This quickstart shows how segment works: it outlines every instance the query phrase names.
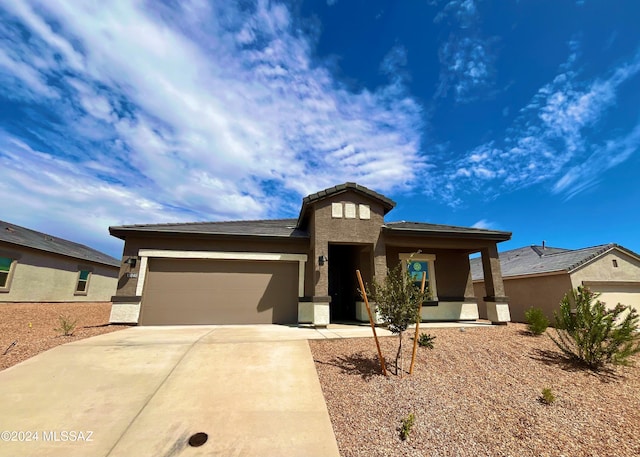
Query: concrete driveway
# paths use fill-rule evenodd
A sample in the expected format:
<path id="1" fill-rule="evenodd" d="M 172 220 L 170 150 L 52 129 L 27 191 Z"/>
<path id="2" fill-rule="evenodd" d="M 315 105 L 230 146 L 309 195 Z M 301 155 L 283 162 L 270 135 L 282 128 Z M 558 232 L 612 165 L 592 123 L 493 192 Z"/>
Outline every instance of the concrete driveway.
<path id="1" fill-rule="evenodd" d="M 371 336 L 368 327 L 320 330 L 266 325 L 251 326 L 136 327 L 59 346 L 0 373 L 0 456 L 155 456 L 339 456 L 338 449 L 308 344 L 307 339 L 358 336 Z M 197 448 L 189 445 L 189 439 L 196 433 L 207 433 L 207 441 Z"/>

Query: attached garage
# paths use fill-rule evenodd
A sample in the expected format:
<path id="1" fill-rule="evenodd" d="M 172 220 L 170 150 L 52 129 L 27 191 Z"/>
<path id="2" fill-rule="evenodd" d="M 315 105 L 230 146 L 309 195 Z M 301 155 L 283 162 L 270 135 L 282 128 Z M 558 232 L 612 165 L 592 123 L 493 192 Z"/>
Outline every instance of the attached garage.
<path id="1" fill-rule="evenodd" d="M 298 281 L 299 263 L 290 261 L 271 261 L 174 258 L 149 258 L 140 313 L 140 325 L 226 324 L 268 324 L 272 323 L 289 324 L 297 323 L 298 301 Z"/>
<path id="2" fill-rule="evenodd" d="M 640 314 L 640 282 L 617 282 L 613 281 L 609 282 L 585 281 L 582 283 L 592 291 L 601 294 L 597 299 L 605 304 L 607 308 L 613 308 L 619 303 L 634 307 Z"/>

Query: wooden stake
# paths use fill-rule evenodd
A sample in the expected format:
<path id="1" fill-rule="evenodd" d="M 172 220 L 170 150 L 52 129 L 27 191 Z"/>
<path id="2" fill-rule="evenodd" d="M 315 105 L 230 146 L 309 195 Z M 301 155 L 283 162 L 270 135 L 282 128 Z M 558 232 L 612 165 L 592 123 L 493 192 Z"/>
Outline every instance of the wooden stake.
<path id="1" fill-rule="evenodd" d="M 418 340 L 419 334 L 419 326 L 421 319 L 421 310 L 422 304 L 420 304 L 420 310 L 417 317 L 415 333 L 413 347 L 413 351 L 409 374 L 412 374 L 415 361 Z M 426 281 L 426 271 L 423 271 L 421 286 L 421 293 L 424 293 Z"/>
<path id="2" fill-rule="evenodd" d="M 366 306 L 370 323 L 373 333 L 381 366 L 382 372 L 386 377 L 387 375 L 386 366 L 380 347 L 376 332 L 375 326 L 364 284 L 359 270 L 356 270 L 357 279 L 358 279 L 363 298 Z"/>

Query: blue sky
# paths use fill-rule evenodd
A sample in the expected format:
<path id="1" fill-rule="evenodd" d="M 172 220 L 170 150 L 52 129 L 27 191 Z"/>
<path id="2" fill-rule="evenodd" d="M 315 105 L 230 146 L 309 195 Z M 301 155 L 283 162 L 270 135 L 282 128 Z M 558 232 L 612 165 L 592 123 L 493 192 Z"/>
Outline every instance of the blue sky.
<path id="1" fill-rule="evenodd" d="M 122 242 L 108 235 L 108 225 L 189 221 L 297 217 L 303 195 L 350 180 L 384 193 L 399 203 L 387 219 L 483 227 L 514 232 L 512 240 L 499 246 L 503 250 L 546 241 L 548 245 L 572 248 L 615 242 L 640 253 L 640 192 L 638 182 L 640 163 L 640 3 L 635 0 L 529 1 L 437 0 L 411 1 L 336 0 L 280 2 L 256 1 L 137 1 L 81 2 L 73 0 L 3 0 L 0 7 L 0 191 L 4 196 L 0 219 L 77 241 L 121 257 Z"/>

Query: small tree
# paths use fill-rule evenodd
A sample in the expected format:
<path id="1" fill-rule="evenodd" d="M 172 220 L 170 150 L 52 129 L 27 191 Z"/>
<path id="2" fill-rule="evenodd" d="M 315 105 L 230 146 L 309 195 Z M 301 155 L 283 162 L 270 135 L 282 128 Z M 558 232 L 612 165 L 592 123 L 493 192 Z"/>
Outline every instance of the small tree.
<path id="1" fill-rule="evenodd" d="M 532 307 L 525 312 L 525 319 L 528 325 L 528 328 L 531 334 L 538 336 L 543 334 L 549 326 L 549 321 L 542 310 L 538 308 Z"/>
<path id="2" fill-rule="evenodd" d="M 399 343 L 395 361 L 396 376 L 403 370 L 401 365 L 399 369 L 399 362 L 402 366 L 402 352 L 403 333 L 409 326 L 417 321 L 422 304 L 430 296 L 427 289 L 423 294 L 416 285 L 408 269 L 403 269 L 401 263 L 388 272 L 383 282 L 379 283 L 374 278 L 372 291 L 367 286 L 367 294 L 374 299 L 377 305 L 377 310 L 391 332 L 399 336 Z"/>
<path id="3" fill-rule="evenodd" d="M 594 293 L 585 287 L 579 287 L 566 294 L 561 302 L 559 311 L 555 313 L 557 338 L 551 338 L 561 351 L 571 358 L 578 360 L 585 364 L 590 368 L 597 370 L 607 363 L 627 365 L 629 356 L 640 352 L 640 335 L 638 331 L 638 323 L 640 318 L 634 308 L 619 304 L 611 310 L 607 310 L 604 304 L 597 299 L 599 294 Z"/>

